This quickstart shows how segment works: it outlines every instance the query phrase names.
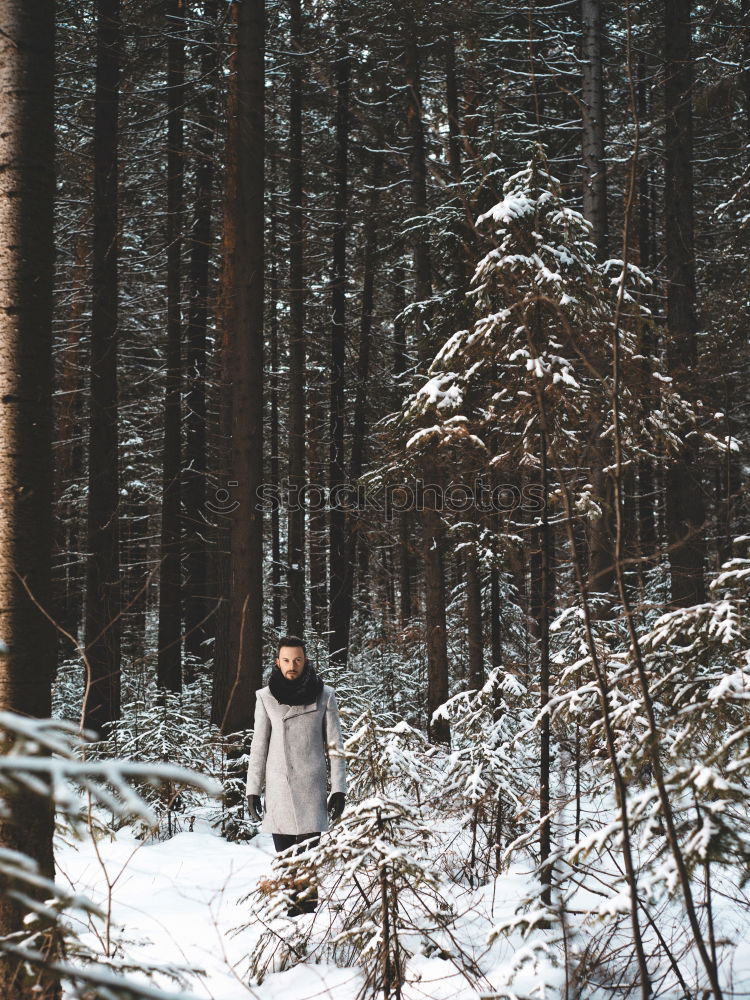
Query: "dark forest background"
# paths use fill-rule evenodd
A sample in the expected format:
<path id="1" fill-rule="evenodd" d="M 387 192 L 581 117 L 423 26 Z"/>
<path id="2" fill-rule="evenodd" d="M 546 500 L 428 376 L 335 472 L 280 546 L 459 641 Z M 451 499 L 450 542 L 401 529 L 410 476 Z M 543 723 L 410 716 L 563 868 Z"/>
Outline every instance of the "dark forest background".
<path id="1" fill-rule="evenodd" d="M 414 482 L 414 468 L 395 472 L 398 432 L 385 422 L 425 380 L 429 363 L 448 336 L 473 321 L 470 279 L 493 239 L 475 220 L 503 197 L 503 181 L 525 166 L 540 143 L 565 203 L 589 219 L 596 260 L 629 258 L 652 282 L 639 296 L 654 320 L 637 331 L 644 367 L 662 359 L 680 392 L 699 406 L 698 423 L 719 438 L 746 440 L 747 304 L 747 145 L 750 114 L 748 15 L 745 3 L 562 3 L 550 5 L 475 3 L 249 5 L 216 3 L 59 4 L 55 122 L 58 148 L 55 310 L 55 618 L 85 646 L 92 673 L 86 722 L 95 728 L 119 714 L 120 686 L 145 669 L 171 691 L 205 671 L 213 677 L 213 719 L 231 729 L 250 725 L 253 698 L 276 634 L 306 632 L 317 660 L 344 663 L 369 649 L 392 649 L 426 675 L 419 695 L 426 710 L 428 660 L 432 708 L 486 664 L 537 671 L 540 621 L 564 603 L 574 585 L 564 528 L 513 500 L 540 477 L 532 458 L 495 471 L 491 485 L 508 485 L 501 512 L 434 520 L 417 509 L 387 517 L 365 502 L 344 513 L 315 500 L 339 484 Z M 705 595 L 705 575 L 730 555 L 732 538 L 747 529 L 741 451 L 702 451 L 695 435 L 669 471 L 658 445 L 625 471 L 623 505 L 628 581 L 638 602 L 691 604 Z M 601 419 L 580 420 L 579 476 L 604 516 L 584 512 L 574 527 L 585 577 L 594 591 L 615 595 L 612 485 Z M 424 457 L 423 482 L 474 482 L 475 468 L 462 452 Z M 308 510 L 253 510 L 260 482 L 280 491 L 307 486 Z M 75 653 L 61 636 L 59 663 Z"/>
<path id="2" fill-rule="evenodd" d="M 635 690 L 647 724 L 641 780 L 654 776 L 667 815 L 669 784 L 659 770 L 657 732 L 684 695 L 658 686 L 689 677 L 687 691 L 702 691 L 712 659 L 697 643 L 717 640 L 713 584 L 746 594 L 747 492 L 750 163 L 750 6 L 748 0 L 536 3 L 195 0 L 46 0 L 31 11 L 7 0 L 23 45 L 2 41 L 6 114 L 3 236 L 4 338 L 2 575 L 5 658 L 0 680 L 1 707 L 41 718 L 54 712 L 106 738 L 136 705 L 161 712 L 183 701 L 226 736 L 251 730 L 256 696 L 283 633 L 304 634 L 310 657 L 327 681 L 365 691 L 443 748 L 451 743 L 450 713 L 433 714 L 450 696 L 480 689 L 493 670 L 517 680 L 528 705 L 540 711 L 532 793 L 546 816 L 556 752 L 550 711 L 573 681 L 592 696 L 591 747 L 575 722 L 575 764 L 607 750 L 619 796 L 625 792 L 608 711 Z M 50 813 L 28 812 L 21 796 L 14 824 L 32 823 L 43 866 L 51 870 Z M 539 823 L 542 886 L 551 829 Z M 672 632 L 644 634 L 669 611 Z M 740 612 L 728 631 L 741 643 Z"/>

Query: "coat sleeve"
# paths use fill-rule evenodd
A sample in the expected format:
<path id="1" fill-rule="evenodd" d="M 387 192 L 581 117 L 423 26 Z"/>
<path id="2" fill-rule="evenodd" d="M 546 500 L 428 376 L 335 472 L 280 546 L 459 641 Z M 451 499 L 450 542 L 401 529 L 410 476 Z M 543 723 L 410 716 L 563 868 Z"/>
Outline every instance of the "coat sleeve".
<path id="1" fill-rule="evenodd" d="M 343 753 L 343 744 L 340 721 L 335 693 L 331 690 L 327 704 L 324 720 L 324 729 L 326 744 L 326 750 L 330 762 L 331 784 L 331 792 L 346 792 L 346 765 Z"/>
<path id="2" fill-rule="evenodd" d="M 262 699 L 257 693 L 256 695 L 253 736 L 249 758 L 246 786 L 246 795 L 261 795 L 265 781 L 265 771 L 271 733 L 271 723 Z"/>

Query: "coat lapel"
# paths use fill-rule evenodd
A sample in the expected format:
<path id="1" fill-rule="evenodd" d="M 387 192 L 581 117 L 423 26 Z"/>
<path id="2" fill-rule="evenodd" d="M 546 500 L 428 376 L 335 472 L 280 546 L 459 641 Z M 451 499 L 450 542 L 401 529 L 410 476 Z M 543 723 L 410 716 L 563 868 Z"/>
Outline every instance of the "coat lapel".
<path id="1" fill-rule="evenodd" d="M 309 705 L 284 706 L 287 710 L 282 716 L 284 719 L 316 711 L 318 704 L 317 700 Z"/>

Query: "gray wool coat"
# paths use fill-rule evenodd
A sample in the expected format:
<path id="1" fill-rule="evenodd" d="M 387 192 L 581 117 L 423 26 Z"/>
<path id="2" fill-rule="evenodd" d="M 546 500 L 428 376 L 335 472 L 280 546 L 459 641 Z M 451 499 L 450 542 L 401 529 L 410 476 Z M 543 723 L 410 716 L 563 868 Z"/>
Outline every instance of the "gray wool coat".
<path id="1" fill-rule="evenodd" d="M 327 759 L 330 764 L 330 792 L 346 792 L 345 758 L 341 754 L 343 747 L 336 697 L 332 688 L 325 684 L 316 702 L 308 705 L 294 706 L 280 704 L 266 686 L 257 691 L 254 728 L 247 774 L 246 795 L 260 795 L 265 785 L 265 814 L 260 829 L 265 832 L 291 835 L 329 830 L 327 806 Z"/>

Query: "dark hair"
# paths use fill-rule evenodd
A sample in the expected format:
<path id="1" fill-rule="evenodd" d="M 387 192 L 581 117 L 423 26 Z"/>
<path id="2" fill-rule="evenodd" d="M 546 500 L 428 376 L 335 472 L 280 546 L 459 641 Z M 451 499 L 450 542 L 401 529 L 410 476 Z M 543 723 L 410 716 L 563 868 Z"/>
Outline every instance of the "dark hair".
<path id="1" fill-rule="evenodd" d="M 301 647 L 306 658 L 307 656 L 305 642 L 299 637 L 292 635 L 287 635 L 279 638 L 277 645 L 277 655 L 281 648 L 285 646 L 290 647 Z"/>

